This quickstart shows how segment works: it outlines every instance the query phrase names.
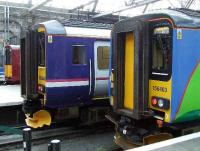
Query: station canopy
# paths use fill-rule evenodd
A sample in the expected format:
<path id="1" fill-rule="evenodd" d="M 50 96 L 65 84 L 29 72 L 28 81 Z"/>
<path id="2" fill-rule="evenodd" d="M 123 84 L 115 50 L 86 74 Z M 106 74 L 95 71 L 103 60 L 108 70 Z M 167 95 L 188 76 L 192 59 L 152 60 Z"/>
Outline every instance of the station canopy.
<path id="1" fill-rule="evenodd" d="M 99 14 L 94 17 L 99 17 L 98 15 L 112 14 L 122 16 L 126 16 L 130 17 L 142 14 L 146 12 L 150 12 L 157 9 L 170 8 L 188 8 L 198 10 L 200 9 L 200 0 L 16 0 L 7 0 L 8 2 L 21 3 L 26 4 L 30 4 L 32 7 L 41 5 L 46 6 L 61 8 L 71 10 L 77 10 L 79 9 L 85 11 L 98 13 Z"/>

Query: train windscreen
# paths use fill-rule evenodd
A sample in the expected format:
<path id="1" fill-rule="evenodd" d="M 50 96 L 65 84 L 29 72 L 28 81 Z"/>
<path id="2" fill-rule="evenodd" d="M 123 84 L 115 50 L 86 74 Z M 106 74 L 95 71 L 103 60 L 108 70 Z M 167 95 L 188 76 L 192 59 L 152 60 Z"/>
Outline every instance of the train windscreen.
<path id="1" fill-rule="evenodd" d="M 39 35 L 38 36 L 39 44 L 38 48 L 39 50 L 38 49 L 39 55 L 39 66 L 45 66 L 45 34 L 43 33 L 38 33 Z"/>
<path id="2" fill-rule="evenodd" d="M 155 28 L 154 28 L 152 36 L 152 64 L 151 68 L 152 73 L 151 73 L 152 75 L 163 76 L 168 76 L 170 73 L 170 61 L 171 47 L 170 28 L 168 27 L 157 27 Z"/>

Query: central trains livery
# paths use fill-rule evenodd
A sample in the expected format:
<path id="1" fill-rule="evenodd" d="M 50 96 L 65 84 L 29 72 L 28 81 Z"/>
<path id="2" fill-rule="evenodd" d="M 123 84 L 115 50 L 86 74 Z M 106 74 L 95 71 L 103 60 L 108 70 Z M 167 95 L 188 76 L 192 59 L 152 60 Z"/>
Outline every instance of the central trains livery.
<path id="1" fill-rule="evenodd" d="M 5 51 L 5 60 L 4 69 L 5 83 L 10 84 L 19 84 L 20 80 L 20 46 L 18 45 L 7 45 L 4 47 Z"/>
<path id="2" fill-rule="evenodd" d="M 111 100 L 113 107 L 114 113 L 107 116 L 110 120 L 116 124 L 116 131 L 115 140 L 117 144 L 127 149 L 138 145 L 151 143 L 156 141 L 170 138 L 179 134 L 182 132 L 185 133 L 194 131 L 193 127 L 200 120 L 200 56 L 200 13 L 198 12 L 186 9 L 180 9 L 170 10 L 161 10 L 154 13 L 138 16 L 125 20 L 119 22 L 114 25 L 112 32 L 112 63 L 111 86 Z M 187 132 L 185 128 L 189 128 Z"/>
<path id="3" fill-rule="evenodd" d="M 22 95 L 25 99 L 23 107 L 25 113 L 27 117 L 26 122 L 29 126 L 36 128 L 41 127 L 45 124 L 48 125 L 51 123 L 51 117 L 63 118 L 80 116 L 83 120 L 87 120 L 88 115 L 90 120 L 91 120 L 99 115 L 103 117 L 105 116 L 100 114 L 109 106 L 108 91 L 109 70 L 110 36 L 110 30 L 106 29 L 87 28 L 64 26 L 57 21 L 53 20 L 36 25 L 27 32 L 25 38 L 21 39 L 21 58 L 21 77 Z M 99 113 L 95 111 L 99 109 Z"/>

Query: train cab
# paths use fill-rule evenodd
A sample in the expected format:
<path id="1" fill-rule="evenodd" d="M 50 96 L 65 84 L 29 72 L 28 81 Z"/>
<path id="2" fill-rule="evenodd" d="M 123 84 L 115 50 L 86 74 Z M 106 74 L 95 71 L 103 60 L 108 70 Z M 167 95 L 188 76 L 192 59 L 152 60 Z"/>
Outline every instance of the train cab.
<path id="1" fill-rule="evenodd" d="M 121 21 L 114 25 L 112 32 L 112 48 L 111 83 L 111 100 L 113 107 L 114 114 L 107 116 L 110 120 L 116 124 L 116 142 L 119 142 L 120 138 L 125 138 L 126 142 L 133 142 L 137 145 L 145 144 L 154 142 L 159 139 L 161 140 L 171 138 L 173 134 L 168 131 L 172 125 L 178 129 L 181 123 L 189 123 L 195 120 L 200 120 L 199 116 L 200 108 L 199 104 L 200 96 L 197 91 L 197 87 L 200 83 L 197 77 L 199 77 L 200 41 L 200 20 L 198 12 L 190 10 L 184 10 L 180 9 L 174 10 L 162 10 L 152 13 L 134 17 L 133 18 Z M 154 138 L 150 136 L 155 136 Z"/>

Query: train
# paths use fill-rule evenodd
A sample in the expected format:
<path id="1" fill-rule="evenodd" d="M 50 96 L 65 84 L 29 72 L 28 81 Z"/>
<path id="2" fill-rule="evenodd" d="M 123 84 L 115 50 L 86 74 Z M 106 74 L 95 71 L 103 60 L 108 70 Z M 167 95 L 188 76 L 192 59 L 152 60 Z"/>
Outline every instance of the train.
<path id="1" fill-rule="evenodd" d="M 112 30 L 111 43 L 112 52 L 110 72 L 110 100 L 113 108 L 113 112 L 107 115 L 107 118 L 114 123 L 116 128 L 115 141 L 118 145 L 125 149 L 147 144 L 167 139 L 199 130 L 200 110 L 200 95 L 199 91 L 200 81 L 199 79 L 200 75 L 200 12 L 188 9 L 167 9 L 165 10 L 160 10 L 123 20 L 115 24 Z"/>
<path id="2" fill-rule="evenodd" d="M 3 82 L 4 80 L 4 67 L 0 67 L 0 82 Z"/>
<path id="3" fill-rule="evenodd" d="M 5 58 L 4 71 L 4 83 L 9 84 L 19 84 L 20 82 L 20 46 L 18 45 L 6 45 L 4 48 L 5 53 L 4 54 Z"/>
<path id="4" fill-rule="evenodd" d="M 87 22 L 84 23 L 84 28 L 80 27 L 77 25 L 65 25 L 55 20 L 50 20 L 36 25 L 29 29 L 21 39 L 21 94 L 24 99 L 23 108 L 26 118 L 27 125 L 34 128 L 42 127 L 46 125 L 50 125 L 53 119 L 60 120 L 58 119 L 78 118 L 85 123 L 90 123 L 102 120 L 105 113 L 110 109 L 108 94 L 110 43 L 110 30 L 105 24 L 105 28 L 103 24 L 97 25 Z"/>

